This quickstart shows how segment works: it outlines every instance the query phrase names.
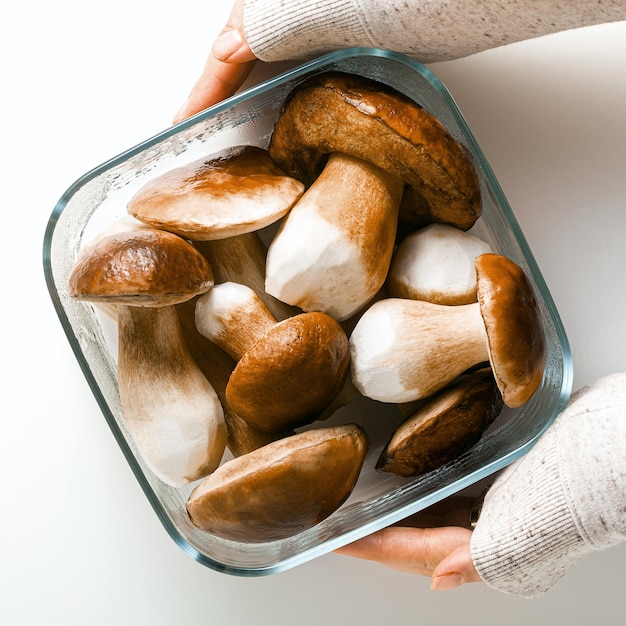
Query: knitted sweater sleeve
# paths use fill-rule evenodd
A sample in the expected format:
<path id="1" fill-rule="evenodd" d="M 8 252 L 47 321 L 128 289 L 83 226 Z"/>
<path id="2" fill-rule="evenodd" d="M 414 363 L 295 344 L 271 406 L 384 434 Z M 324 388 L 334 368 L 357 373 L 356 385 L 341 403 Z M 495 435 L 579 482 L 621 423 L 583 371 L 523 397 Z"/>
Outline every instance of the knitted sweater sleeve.
<path id="1" fill-rule="evenodd" d="M 521 597 L 533 597 L 548 591 L 583 555 L 626 541 L 626 374 L 616 374 L 600 380 L 574 395 L 569 405 L 528 454 L 505 470 L 495 482 L 486 497 L 480 518 L 471 540 L 471 554 L 478 572 L 485 583 L 498 590 Z"/>
<path id="2" fill-rule="evenodd" d="M 310 58 L 329 51 L 351 47 L 376 47 L 404 53 L 426 63 L 463 57 L 487 49 L 563 30 L 626 19 L 626 4 L 621 0 L 569 0 L 565 6 L 552 0 L 245 0 L 244 27 L 249 45 L 257 57 L 265 61 L 274 61 Z"/>

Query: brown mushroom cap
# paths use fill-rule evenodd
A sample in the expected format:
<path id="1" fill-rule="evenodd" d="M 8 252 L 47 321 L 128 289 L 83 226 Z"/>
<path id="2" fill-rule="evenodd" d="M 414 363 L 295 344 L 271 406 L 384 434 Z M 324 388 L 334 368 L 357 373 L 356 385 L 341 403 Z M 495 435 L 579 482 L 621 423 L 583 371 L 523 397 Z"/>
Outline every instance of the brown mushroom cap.
<path id="1" fill-rule="evenodd" d="M 508 407 L 517 407 L 528 401 L 541 383 L 546 365 L 546 347 L 540 312 L 531 286 L 523 270 L 515 263 L 502 255 L 487 253 L 476 257 L 477 289 L 481 312 L 486 330 L 491 364 L 505 403 Z"/>
<path id="2" fill-rule="evenodd" d="M 229 378 L 236 365 L 236 361 L 215 343 L 207 338 L 198 331 L 195 322 L 195 301 L 191 300 L 176 307 L 185 341 L 191 355 L 204 375 L 214 388 L 223 406 L 224 415 L 228 428 L 228 447 L 233 456 L 239 456 L 285 436 L 293 434 L 292 430 L 275 433 L 261 432 L 251 426 L 237 414 L 227 402 L 225 392 Z"/>
<path id="3" fill-rule="evenodd" d="M 71 296 L 83 300 L 140 306 L 161 306 L 180 303 L 209 290 L 213 285 L 213 275 L 209 263 L 191 244 L 175 234 L 164 231 L 142 228 L 118 232 L 103 237 L 86 246 L 80 253 L 68 280 L 68 288 Z"/>
<path id="4" fill-rule="evenodd" d="M 311 430 L 276 441 L 225 463 L 193 490 L 187 502 L 187 511 L 193 523 L 201 529 L 227 539 L 249 543 L 280 540 L 312 527 L 330 515 L 348 498 L 356 483 L 369 446 L 369 439 L 361 426 L 349 425 Z"/>
<path id="5" fill-rule="evenodd" d="M 170 171 L 148 182 L 130 201 L 127 208 L 129 213 L 141 221 L 153 227 L 171 231 L 193 240 L 208 240 L 224 238 L 260 229 L 282 218 L 304 191 L 303 184 L 287 175 L 271 159 L 265 150 L 252 146 L 239 146 L 225 150 L 211 159 L 202 159 Z"/>
<path id="6" fill-rule="evenodd" d="M 420 213 L 427 212 L 420 221 L 449 223 L 465 230 L 470 228 L 481 214 L 481 198 L 477 175 L 467 150 L 451 136 L 439 120 L 411 100 L 387 86 L 358 76 L 338 73 L 326 73 L 312 78 L 299 85 L 289 96 L 272 134 L 269 150 L 271 157 L 288 173 L 310 185 L 321 169 L 325 156 L 334 151 L 361 158 L 406 181 L 424 202 L 411 202 Z"/>
<path id="7" fill-rule="evenodd" d="M 259 430 L 273 432 L 308 424 L 334 399 L 344 384 L 350 360 L 348 339 L 340 325 L 332 317 L 320 312 L 302 313 L 277 323 L 240 359 L 229 380 L 226 390 L 227 401 L 231 408 L 251 425 Z"/>
<path id="8" fill-rule="evenodd" d="M 477 442 L 486 428 L 491 424 L 502 408 L 502 399 L 490 368 L 484 368 L 468 375 L 436 394 L 398 427 L 381 454 L 376 465 L 377 470 L 407 477 L 421 475 L 450 462 Z"/>

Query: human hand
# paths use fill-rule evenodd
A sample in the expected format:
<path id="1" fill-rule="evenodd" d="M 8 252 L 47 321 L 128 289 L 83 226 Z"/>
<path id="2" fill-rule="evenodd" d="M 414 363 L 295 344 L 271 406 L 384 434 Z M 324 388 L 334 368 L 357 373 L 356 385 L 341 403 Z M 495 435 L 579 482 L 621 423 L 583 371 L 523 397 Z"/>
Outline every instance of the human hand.
<path id="1" fill-rule="evenodd" d="M 173 121 L 177 123 L 235 93 L 253 69 L 256 59 L 247 42 L 243 27 L 243 14 L 244 0 L 235 0 L 230 16 L 220 34 L 213 44 L 202 73 L 190 92 L 187 100 L 177 113 Z"/>
<path id="2" fill-rule="evenodd" d="M 393 569 L 430 577 L 432 590 L 444 590 L 454 588 L 466 583 L 481 582 L 472 560 L 470 552 L 470 540 L 472 533 L 469 527 L 469 513 L 475 502 L 473 499 L 459 497 L 447 500 L 403 521 L 402 526 L 396 525 L 383 529 L 336 550 L 336 553 L 377 562 Z"/>

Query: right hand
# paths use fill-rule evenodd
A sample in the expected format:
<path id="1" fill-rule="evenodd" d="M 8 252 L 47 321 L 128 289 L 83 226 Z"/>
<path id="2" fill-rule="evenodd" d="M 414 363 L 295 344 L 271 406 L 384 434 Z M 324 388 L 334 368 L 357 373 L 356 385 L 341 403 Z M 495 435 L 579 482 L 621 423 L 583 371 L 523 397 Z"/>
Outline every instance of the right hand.
<path id="1" fill-rule="evenodd" d="M 470 551 L 470 539 L 472 535 L 469 525 L 469 513 L 475 502 L 473 498 L 453 497 L 435 505 L 393 526 L 385 528 L 343 547 L 336 549 L 335 553 L 377 562 L 392 569 L 424 576 L 431 578 L 431 590 L 445 590 L 454 588 L 466 583 L 482 582 L 474 566 Z"/>
<path id="2" fill-rule="evenodd" d="M 243 18 L 244 0 L 235 0 L 228 20 L 217 39 L 213 43 L 211 50 L 205 64 L 203 72 L 194 85 L 186 101 L 174 118 L 174 123 L 179 122 L 212 105 L 234 94 L 246 79 L 254 67 L 256 58 L 249 47 L 243 27 Z"/>

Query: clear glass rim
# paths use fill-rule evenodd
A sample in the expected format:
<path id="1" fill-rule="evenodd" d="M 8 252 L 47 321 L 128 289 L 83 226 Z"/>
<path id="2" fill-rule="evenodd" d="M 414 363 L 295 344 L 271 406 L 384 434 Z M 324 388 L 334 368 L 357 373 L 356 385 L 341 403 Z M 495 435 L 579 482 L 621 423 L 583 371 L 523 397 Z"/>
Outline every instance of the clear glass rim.
<path id="1" fill-rule="evenodd" d="M 43 264 L 46 283 L 55 309 L 85 377 L 116 439 L 149 501 L 171 538 L 195 560 L 219 572 L 242 576 L 258 576 L 276 573 L 298 565 L 398 521 L 473 484 L 479 480 L 500 470 L 526 453 L 566 406 L 572 389 L 573 375 L 571 351 L 560 317 L 526 239 L 490 166 L 450 93 L 434 73 L 422 64 L 404 55 L 390 51 L 366 48 L 351 48 L 328 54 L 289 70 L 201 112 L 129 149 L 88 172 L 73 183 L 59 199 L 48 221 L 43 244 Z M 560 396 L 540 429 L 530 438 L 519 446 L 482 467 L 479 471 L 471 472 L 415 502 L 402 502 L 370 521 L 301 552 L 287 557 L 279 561 L 256 567 L 239 567 L 220 562 L 202 553 L 180 534 L 160 499 L 136 463 L 133 453 L 119 428 L 82 352 L 79 342 L 57 292 L 52 264 L 52 244 L 57 223 L 67 204 L 79 189 L 99 174 L 127 160 L 186 128 L 226 111 L 234 105 L 268 91 L 288 80 L 297 79 L 322 70 L 332 64 L 353 57 L 383 57 L 409 67 L 433 85 L 450 110 L 482 168 L 507 222 L 513 232 L 542 295 L 557 335 L 562 355 L 562 382 Z"/>

